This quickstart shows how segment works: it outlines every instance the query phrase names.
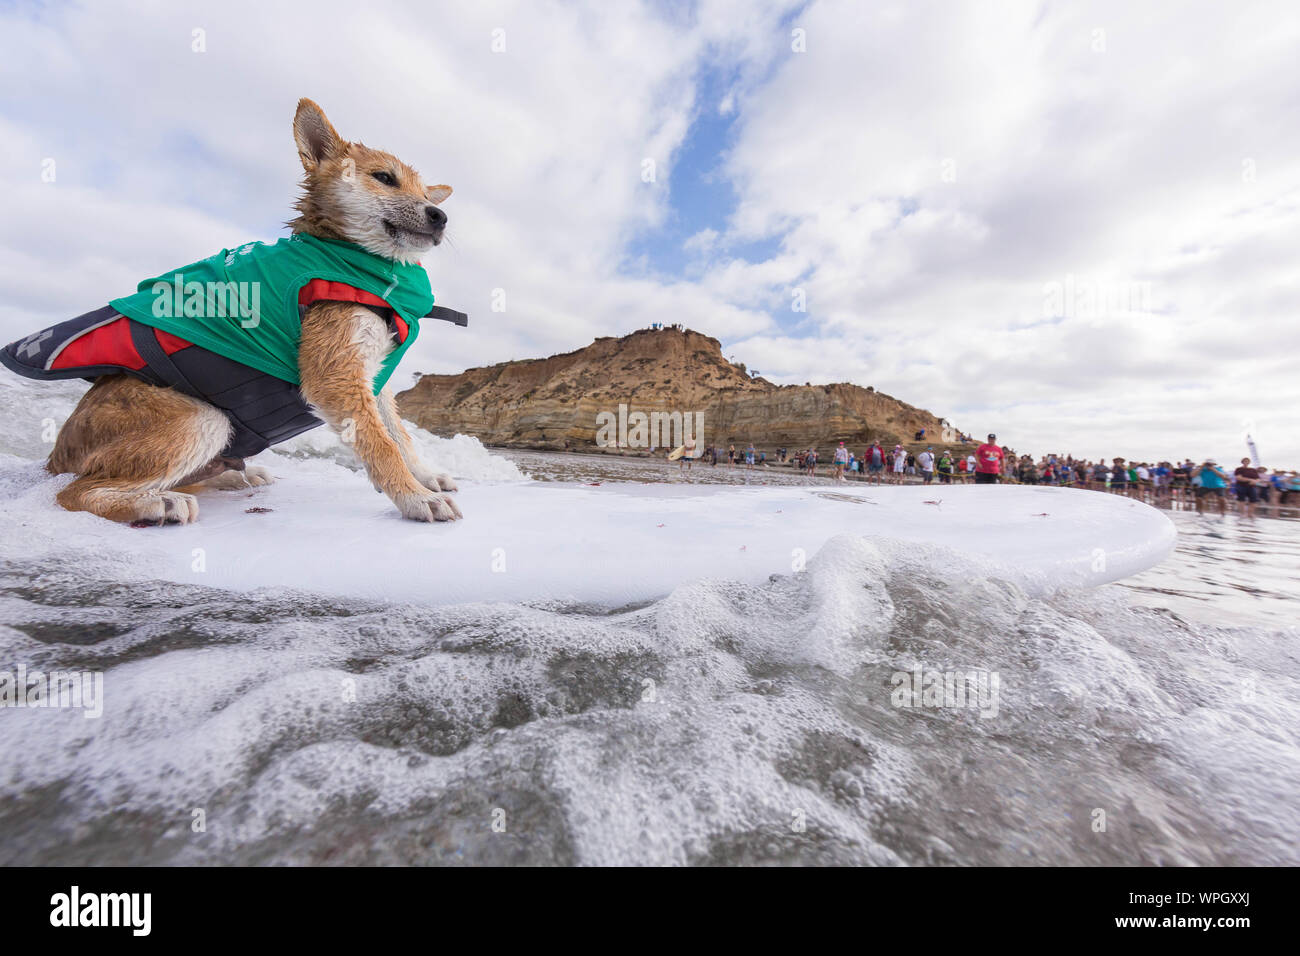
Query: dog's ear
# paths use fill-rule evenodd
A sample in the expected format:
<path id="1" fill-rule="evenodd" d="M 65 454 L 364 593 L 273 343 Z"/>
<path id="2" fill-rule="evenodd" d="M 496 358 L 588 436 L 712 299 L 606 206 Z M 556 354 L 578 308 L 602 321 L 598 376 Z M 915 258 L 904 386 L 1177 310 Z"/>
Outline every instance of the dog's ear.
<path id="1" fill-rule="evenodd" d="M 318 104 L 307 98 L 302 98 L 298 102 L 294 120 L 294 137 L 304 169 L 310 172 L 322 161 L 339 153 L 344 145 L 342 140 Z"/>
<path id="2" fill-rule="evenodd" d="M 426 199 L 435 205 L 439 204 L 452 194 L 452 187 L 445 185 L 435 185 L 426 187 L 425 192 Z"/>

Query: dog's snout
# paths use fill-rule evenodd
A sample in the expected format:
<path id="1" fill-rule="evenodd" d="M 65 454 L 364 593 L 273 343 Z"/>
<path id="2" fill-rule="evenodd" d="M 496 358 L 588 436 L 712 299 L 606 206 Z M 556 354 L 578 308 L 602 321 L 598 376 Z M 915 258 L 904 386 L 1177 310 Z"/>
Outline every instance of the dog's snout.
<path id="1" fill-rule="evenodd" d="M 430 205 L 426 207 L 426 214 L 430 223 L 433 228 L 438 229 L 445 227 L 447 220 L 447 215 L 440 209 L 436 206 Z"/>

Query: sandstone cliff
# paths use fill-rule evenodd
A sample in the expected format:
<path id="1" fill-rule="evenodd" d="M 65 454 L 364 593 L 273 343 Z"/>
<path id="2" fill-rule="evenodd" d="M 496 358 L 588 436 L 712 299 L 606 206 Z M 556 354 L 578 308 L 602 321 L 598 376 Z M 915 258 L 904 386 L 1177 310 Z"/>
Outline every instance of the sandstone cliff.
<path id="1" fill-rule="evenodd" d="M 600 450 L 595 444 L 601 413 L 618 414 L 620 403 L 633 412 L 702 413 L 704 445 L 753 444 L 760 449 L 817 447 L 823 452 L 841 439 L 856 448 L 876 437 L 887 443 L 910 440 L 917 429 L 927 428 L 927 437 L 937 441 L 942 423 L 932 414 L 870 389 L 848 384 L 781 386 L 749 375 L 743 366 L 726 361 L 717 340 L 690 330 L 640 330 L 622 338 L 604 337 L 579 350 L 542 359 L 514 361 L 448 375 L 425 375 L 397 397 L 402 416 L 437 434 L 467 433 L 489 444 L 532 448 Z"/>

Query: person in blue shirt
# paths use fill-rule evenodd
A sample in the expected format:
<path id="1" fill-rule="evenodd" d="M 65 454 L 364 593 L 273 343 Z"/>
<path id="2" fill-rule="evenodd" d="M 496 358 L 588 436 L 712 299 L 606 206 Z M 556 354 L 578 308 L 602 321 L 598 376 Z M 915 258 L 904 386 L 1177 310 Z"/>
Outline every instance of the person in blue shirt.
<path id="1" fill-rule="evenodd" d="M 1295 496 L 1300 493 L 1300 475 L 1293 471 L 1288 477 L 1284 478 L 1284 487 L 1282 492 L 1279 497 L 1279 506 L 1291 506 Z"/>
<path id="2" fill-rule="evenodd" d="M 1212 458 L 1207 460 L 1193 472 L 1193 478 L 1198 481 L 1196 489 L 1196 513 L 1203 513 L 1205 499 L 1209 498 L 1217 502 L 1217 512 L 1221 515 L 1226 514 L 1226 493 L 1230 480 L 1228 475 L 1219 468 Z"/>
<path id="3" fill-rule="evenodd" d="M 1154 493 L 1158 500 L 1169 495 L 1172 477 L 1172 469 L 1169 463 L 1162 461 L 1152 470 Z"/>

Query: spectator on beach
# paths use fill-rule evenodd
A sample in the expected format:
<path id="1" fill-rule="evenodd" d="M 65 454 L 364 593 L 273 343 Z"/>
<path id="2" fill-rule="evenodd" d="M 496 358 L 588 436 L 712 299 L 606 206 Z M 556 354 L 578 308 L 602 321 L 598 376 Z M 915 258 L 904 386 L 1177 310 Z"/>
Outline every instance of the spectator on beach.
<path id="1" fill-rule="evenodd" d="M 1293 470 L 1283 481 L 1283 489 L 1279 497 L 1279 507 L 1284 506 L 1292 507 L 1294 502 L 1300 494 L 1300 474 Z"/>
<path id="2" fill-rule="evenodd" d="M 1277 513 L 1273 501 L 1275 494 L 1280 494 L 1279 476 L 1275 473 L 1270 473 L 1269 469 L 1261 465 L 1257 467 L 1261 477 L 1257 484 L 1257 494 L 1262 514 Z"/>
<path id="3" fill-rule="evenodd" d="M 1146 489 L 1150 487 L 1150 470 L 1146 467 L 1145 463 L 1140 463 L 1130 467 L 1130 474 L 1132 482 L 1131 489 L 1138 491 L 1138 498 L 1142 497 Z"/>
<path id="4" fill-rule="evenodd" d="M 736 452 L 734 444 L 730 444 L 727 455 L 728 461 L 728 470 L 733 470 L 736 462 Z"/>
<path id="5" fill-rule="evenodd" d="M 1202 465 L 1194 470 L 1192 478 L 1196 485 L 1196 513 L 1204 513 L 1204 498 L 1213 498 L 1217 503 L 1217 510 L 1220 515 L 1225 514 L 1226 506 L 1225 499 L 1229 476 L 1219 468 L 1213 459 L 1207 459 Z"/>
<path id="6" fill-rule="evenodd" d="M 1172 472 L 1172 468 L 1169 462 L 1161 461 L 1151 471 L 1151 478 L 1154 498 L 1160 499 L 1169 495 Z"/>
<path id="7" fill-rule="evenodd" d="M 1259 470 L 1252 466 L 1250 458 L 1242 458 L 1240 467 L 1234 470 L 1236 498 L 1245 506 L 1245 516 L 1253 518 L 1255 514 L 1255 508 L 1259 498 L 1259 492 L 1260 474 Z"/>
<path id="8" fill-rule="evenodd" d="M 883 473 L 885 465 L 885 453 L 877 438 L 864 454 L 864 459 L 867 464 L 868 478 L 878 484 L 883 483 Z"/>
<path id="9" fill-rule="evenodd" d="M 1092 479 L 1096 486 L 1096 490 L 1103 491 L 1107 490 L 1110 476 L 1109 469 L 1103 461 L 1099 461 L 1092 469 Z"/>
<path id="10" fill-rule="evenodd" d="M 817 454 L 815 449 L 809 449 L 805 455 L 805 464 L 808 477 L 815 477 L 815 472 L 817 461 Z"/>
<path id="11" fill-rule="evenodd" d="M 753 469 L 755 462 L 755 450 L 751 442 L 745 453 L 745 470 L 749 471 Z"/>
<path id="12" fill-rule="evenodd" d="M 906 453 L 901 444 L 896 444 L 892 456 L 894 483 L 901 484 L 904 482 L 904 478 L 906 463 Z"/>
<path id="13" fill-rule="evenodd" d="M 974 456 L 975 462 L 974 469 L 976 483 L 984 484 L 997 482 L 1002 469 L 1003 449 L 995 444 L 997 435 L 990 433 L 986 443 L 979 446 Z"/>
<path id="14" fill-rule="evenodd" d="M 951 484 L 954 471 L 954 464 L 953 459 L 948 449 L 944 449 L 937 463 L 937 469 L 939 476 L 940 484 Z"/>
<path id="15" fill-rule="evenodd" d="M 845 469 L 849 462 L 849 453 L 843 441 L 841 441 L 835 450 L 833 458 L 834 472 L 834 479 L 842 483 L 845 479 L 844 475 Z"/>
<path id="16" fill-rule="evenodd" d="M 1113 459 L 1111 472 L 1110 491 L 1127 495 L 1128 479 L 1128 471 L 1121 456 Z"/>
<path id="17" fill-rule="evenodd" d="M 926 450 L 920 453 L 917 457 L 917 462 L 922 478 L 923 484 L 927 485 L 931 484 L 934 476 L 935 461 L 935 457 L 933 453 L 932 446 L 927 446 Z"/>
<path id="18" fill-rule="evenodd" d="M 1036 485 L 1039 481 L 1039 473 L 1038 468 L 1032 457 L 1026 454 L 1021 456 L 1020 469 L 1019 477 L 1022 484 Z"/>

